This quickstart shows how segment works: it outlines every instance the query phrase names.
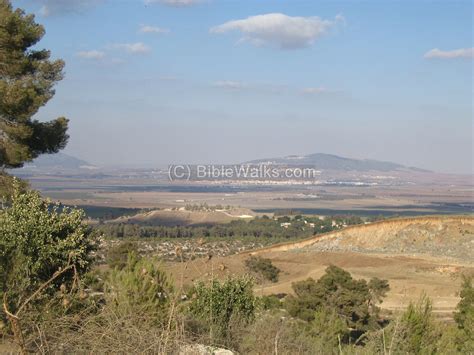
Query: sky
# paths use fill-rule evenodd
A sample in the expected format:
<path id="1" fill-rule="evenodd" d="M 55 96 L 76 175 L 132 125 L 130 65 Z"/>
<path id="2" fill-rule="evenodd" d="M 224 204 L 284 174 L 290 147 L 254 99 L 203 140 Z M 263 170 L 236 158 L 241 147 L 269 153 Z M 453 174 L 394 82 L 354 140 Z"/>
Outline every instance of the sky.
<path id="1" fill-rule="evenodd" d="M 35 115 L 40 121 L 65 116 L 70 119 L 70 140 L 64 152 L 100 166 L 157 166 L 175 163 L 233 163 L 255 159 L 322 152 L 354 158 L 385 160 L 446 173 L 473 173 L 473 1 L 438 1 L 405 0 L 345 1 L 288 0 L 14 0 L 12 4 L 36 15 L 36 21 L 45 26 L 46 34 L 37 47 L 50 49 L 54 58 L 65 59 L 65 78 L 56 86 L 56 96 Z"/>

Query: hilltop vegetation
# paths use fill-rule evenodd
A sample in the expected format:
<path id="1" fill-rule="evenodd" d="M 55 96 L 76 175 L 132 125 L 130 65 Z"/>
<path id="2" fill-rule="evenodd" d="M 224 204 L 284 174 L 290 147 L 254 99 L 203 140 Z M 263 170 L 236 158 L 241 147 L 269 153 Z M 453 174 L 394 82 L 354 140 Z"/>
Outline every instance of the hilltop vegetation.
<path id="1" fill-rule="evenodd" d="M 225 238 L 223 237 L 236 238 L 240 237 L 273 238 L 281 239 L 290 238 L 300 238 L 340 229 L 348 225 L 360 224 L 364 222 L 360 217 L 350 216 L 329 216 L 322 219 L 315 217 L 297 215 L 292 217 L 286 216 L 271 218 L 267 216 L 257 217 L 249 221 L 241 220 L 235 220 L 228 223 L 220 224 L 210 224 L 199 226 L 163 225 L 151 225 L 132 223 L 108 223 L 99 225 L 95 228 L 108 237 L 115 238 L 153 238 L 157 237 L 164 238 L 175 238 L 214 237 Z"/>

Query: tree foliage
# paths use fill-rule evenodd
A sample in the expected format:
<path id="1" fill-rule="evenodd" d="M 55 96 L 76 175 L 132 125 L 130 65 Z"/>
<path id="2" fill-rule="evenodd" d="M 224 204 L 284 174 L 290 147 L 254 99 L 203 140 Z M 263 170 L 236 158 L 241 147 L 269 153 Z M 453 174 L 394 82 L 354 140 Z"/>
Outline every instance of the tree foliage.
<path id="1" fill-rule="evenodd" d="M 281 271 L 280 269 L 273 265 L 271 259 L 263 258 L 259 256 L 251 256 L 249 259 L 245 260 L 245 264 L 248 270 L 262 276 L 263 278 L 272 282 L 278 282 L 278 276 Z"/>
<path id="2" fill-rule="evenodd" d="M 22 193 L 18 182 L 15 182 L 11 207 L 0 210 L 0 296 L 7 292 L 8 299 L 15 303 L 10 305 L 12 310 L 58 270 L 70 264 L 74 264 L 79 273 L 89 268 L 90 252 L 94 249 L 94 245 L 89 228 L 83 224 L 84 212 L 80 210 L 62 207 L 58 204 L 51 205 L 48 201 L 43 200 L 37 192 L 29 191 Z M 55 284 L 71 281 L 72 273 L 65 273 Z"/>
<path id="3" fill-rule="evenodd" d="M 126 241 L 114 246 L 113 246 L 108 250 L 106 260 L 107 264 L 113 269 L 116 268 L 120 270 L 127 266 L 128 258 L 130 253 L 134 253 L 134 254 L 138 255 L 138 248 L 137 243 L 130 241 Z"/>
<path id="4" fill-rule="evenodd" d="M 307 321 L 312 321 L 316 318 L 316 313 L 325 308 L 336 313 L 341 320 L 345 323 L 347 327 L 361 331 L 365 331 L 375 327 L 377 319 L 374 310 L 377 308 L 371 304 L 375 305 L 388 289 L 388 283 L 374 280 L 368 283 L 364 280 L 357 280 L 353 279 L 350 273 L 338 267 L 331 265 L 326 269 L 326 273 L 317 281 L 311 278 L 306 280 L 293 283 L 293 289 L 296 296 L 289 296 L 286 302 L 286 307 L 291 315 Z M 377 289 L 370 288 L 375 286 Z"/>
<path id="5" fill-rule="evenodd" d="M 153 225 L 161 223 L 159 220 L 155 222 L 152 220 L 139 224 L 123 223 L 107 223 L 98 225 L 97 229 L 106 236 L 112 238 L 128 238 L 135 237 L 152 238 L 156 237 L 163 238 L 178 238 L 211 237 L 233 238 L 244 237 L 285 239 L 296 238 L 303 238 L 340 229 L 345 225 L 352 223 L 362 223 L 361 218 L 357 219 L 352 216 L 329 216 L 323 220 L 316 217 L 305 216 L 304 219 L 292 219 L 286 216 L 275 219 L 264 216 L 255 218 L 250 221 L 236 220 L 229 223 L 215 225 L 175 226 Z M 290 221 L 291 225 L 284 227 L 280 225 L 286 221 Z"/>
<path id="6" fill-rule="evenodd" d="M 55 95 L 54 85 L 63 78 L 63 60 L 50 60 L 50 51 L 43 49 L 32 49 L 43 37 L 45 31 L 43 27 L 35 22 L 33 15 L 27 15 L 21 9 L 13 10 L 10 0 L 0 0 L 0 168 L 16 168 L 44 153 L 54 153 L 65 147 L 68 137 L 66 133 L 68 120 L 63 117 L 47 122 L 42 122 L 32 119 L 33 115 Z"/>
<path id="7" fill-rule="evenodd" d="M 341 342 L 346 341 L 350 334 L 349 330 L 346 323 L 339 315 L 336 310 L 324 307 L 322 307 L 315 312 L 314 320 L 310 322 L 307 332 L 311 339 L 317 339 L 320 343 L 324 344 L 324 347 L 327 352 L 337 349 Z"/>
<path id="8" fill-rule="evenodd" d="M 458 327 L 462 333 L 464 340 L 465 345 L 471 347 L 469 348 L 474 349 L 474 291 L 473 280 L 472 276 L 463 275 L 463 281 L 461 287 L 460 295 L 461 299 L 457 306 L 457 310 L 454 314 L 454 318 Z"/>
<path id="9" fill-rule="evenodd" d="M 432 304 L 430 299 L 423 295 L 417 303 L 410 303 L 405 311 L 395 319 L 393 319 L 387 327 L 380 331 L 369 334 L 366 346 L 369 352 L 375 353 L 414 354 L 433 354 L 438 353 L 440 347 L 441 335 L 440 326 L 435 320 L 432 313 Z M 456 353 L 451 346 L 450 353 Z"/>
<path id="10" fill-rule="evenodd" d="M 109 304 L 115 307 L 120 314 L 146 314 L 152 317 L 156 317 L 159 321 L 165 313 L 173 291 L 173 286 L 167 275 L 156 265 L 156 261 L 150 259 L 138 257 L 134 252 L 128 253 L 128 259 L 126 264 L 122 269 L 115 268 L 110 274 L 107 281 L 106 286 L 110 295 Z"/>
<path id="11" fill-rule="evenodd" d="M 12 176 L 5 172 L 0 172 L 0 202 L 2 206 L 11 202 L 11 200 L 14 190 L 14 179 L 20 187 L 22 192 L 26 191 L 29 185 L 25 180 L 19 179 Z"/>
<path id="12" fill-rule="evenodd" d="M 240 325 L 245 325 L 250 323 L 254 320 L 256 309 L 256 298 L 253 293 L 253 283 L 250 278 L 244 277 L 242 278 L 230 278 L 222 282 L 215 279 L 211 280 L 210 284 L 200 283 L 196 284 L 195 291 L 190 307 L 191 314 L 208 326 L 211 339 L 215 341 L 221 340 L 227 342 L 232 336 L 233 327 Z"/>
<path id="13" fill-rule="evenodd" d="M 400 333 L 403 340 L 400 344 L 404 344 L 404 346 L 409 353 L 419 353 L 423 350 L 426 350 L 433 347 L 436 339 L 435 328 L 432 312 L 432 302 L 427 298 L 423 296 L 417 304 L 410 303 L 407 309 L 401 317 L 401 329 Z"/>

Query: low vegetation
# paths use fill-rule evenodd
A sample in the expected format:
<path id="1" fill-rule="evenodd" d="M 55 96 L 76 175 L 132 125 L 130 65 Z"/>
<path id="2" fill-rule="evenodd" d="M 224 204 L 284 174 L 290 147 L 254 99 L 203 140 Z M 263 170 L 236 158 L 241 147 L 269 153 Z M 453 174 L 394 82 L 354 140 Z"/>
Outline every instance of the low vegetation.
<path id="1" fill-rule="evenodd" d="M 55 353 L 177 353 L 184 351 L 196 351 L 204 346 L 223 347 L 239 353 L 260 354 L 265 353 L 334 354 L 342 353 L 379 354 L 421 354 L 470 353 L 473 349 L 474 296 L 472 278 L 466 277 L 463 281 L 454 324 L 442 324 L 433 317 L 430 300 L 425 297 L 416 304 L 410 304 L 404 313 L 381 317 L 379 306 L 389 288 L 388 282 L 380 279 L 358 280 L 339 267 L 329 266 L 320 280 L 309 279 L 293 283 L 294 295 L 254 296 L 254 279 L 250 275 L 197 283 L 190 290 L 176 283 L 161 269 L 157 260 L 138 255 L 134 243 L 123 243 L 108 255 L 109 269 L 94 268 L 94 234 L 83 224 L 81 211 L 65 209 L 50 204 L 34 192 L 21 193 L 17 185 L 10 206 L 0 212 L 1 290 L 5 301 L 2 310 L 0 351 Z M 270 260 L 254 257 L 246 262 L 252 274 L 258 273 L 273 281 L 279 273 Z"/>
<path id="2" fill-rule="evenodd" d="M 136 242 L 129 241 L 125 241 L 115 245 L 111 246 L 107 251 L 106 256 L 106 263 L 113 269 L 117 269 L 121 270 L 127 265 L 127 261 L 129 257 L 129 254 L 139 255 L 138 246 Z"/>
<path id="3" fill-rule="evenodd" d="M 31 190 L 23 193 L 20 183 L 14 182 L 11 207 L 0 210 L 0 298 L 5 300 L 9 310 L 14 312 L 19 309 L 27 297 L 46 282 L 57 272 L 62 272 L 53 281 L 48 283 L 42 291 L 42 295 L 52 295 L 60 284 L 68 286 L 75 282 L 75 276 L 88 270 L 91 264 L 91 252 L 95 248 L 90 229 L 83 224 L 84 215 L 82 211 L 60 207 L 43 200 L 37 192 Z"/>
<path id="4" fill-rule="evenodd" d="M 256 310 L 256 298 L 253 293 L 253 283 L 251 279 L 247 277 L 241 278 L 230 278 L 222 282 L 214 279 L 207 284 L 201 282 L 196 284 L 192 294 L 192 299 L 189 305 L 190 314 L 195 323 L 194 330 L 195 334 L 209 334 L 208 338 L 212 344 L 216 344 L 223 345 L 234 348 L 238 346 L 236 334 L 254 321 Z"/>
<path id="5" fill-rule="evenodd" d="M 261 277 L 266 280 L 273 282 L 278 282 L 278 275 L 282 271 L 273 265 L 271 259 L 263 258 L 259 256 L 252 256 L 244 262 L 249 271 Z"/>

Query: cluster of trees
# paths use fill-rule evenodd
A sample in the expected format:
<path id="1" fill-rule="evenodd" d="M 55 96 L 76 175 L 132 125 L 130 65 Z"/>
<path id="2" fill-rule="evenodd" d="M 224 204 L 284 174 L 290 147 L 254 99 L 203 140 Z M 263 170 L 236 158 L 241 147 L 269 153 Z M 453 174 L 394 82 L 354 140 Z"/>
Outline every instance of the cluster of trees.
<path id="1" fill-rule="evenodd" d="M 349 216 L 343 216 L 327 217 L 323 220 L 316 217 L 309 217 L 297 216 L 293 217 L 285 216 L 274 219 L 265 216 L 258 217 L 250 221 L 235 221 L 225 224 L 201 226 L 149 226 L 145 225 L 124 223 L 116 224 L 111 223 L 98 225 L 96 229 L 101 233 L 107 237 L 114 238 L 187 238 L 204 237 L 233 238 L 244 237 L 267 238 L 285 239 L 290 238 L 302 238 L 339 229 L 344 225 L 359 224 L 364 222 L 359 217 Z M 282 229 L 282 223 L 289 223 L 286 227 Z"/>
<path id="2" fill-rule="evenodd" d="M 281 270 L 275 266 L 273 264 L 271 260 L 267 258 L 263 258 L 259 256 L 250 256 L 245 262 L 246 268 L 252 273 L 266 280 L 273 282 L 277 282 L 279 274 Z"/>
<path id="3" fill-rule="evenodd" d="M 303 225 L 298 223 L 286 229 L 281 227 L 280 222 L 267 218 L 259 218 L 249 222 L 243 221 L 235 221 L 225 224 L 198 226 L 148 226 L 136 224 L 104 224 L 96 227 L 98 231 L 107 237 L 116 238 L 174 238 L 217 237 L 221 238 L 228 237 L 244 237 L 291 238 L 305 236 L 309 236 L 313 233 L 310 229 L 303 230 Z"/>
<path id="4" fill-rule="evenodd" d="M 316 281 L 312 278 L 292 284 L 295 295 L 287 296 L 286 306 L 290 315 L 309 322 L 314 321 L 320 314 L 334 316 L 344 324 L 344 334 L 340 334 L 345 339 L 356 334 L 355 340 L 364 332 L 378 327 L 379 313 L 378 303 L 382 301 L 389 289 L 388 281 L 374 278 L 368 282 L 364 280 L 356 280 L 346 271 L 335 266 L 329 266 L 326 270 L 326 274 Z M 348 330 L 352 330 L 352 335 Z"/>

